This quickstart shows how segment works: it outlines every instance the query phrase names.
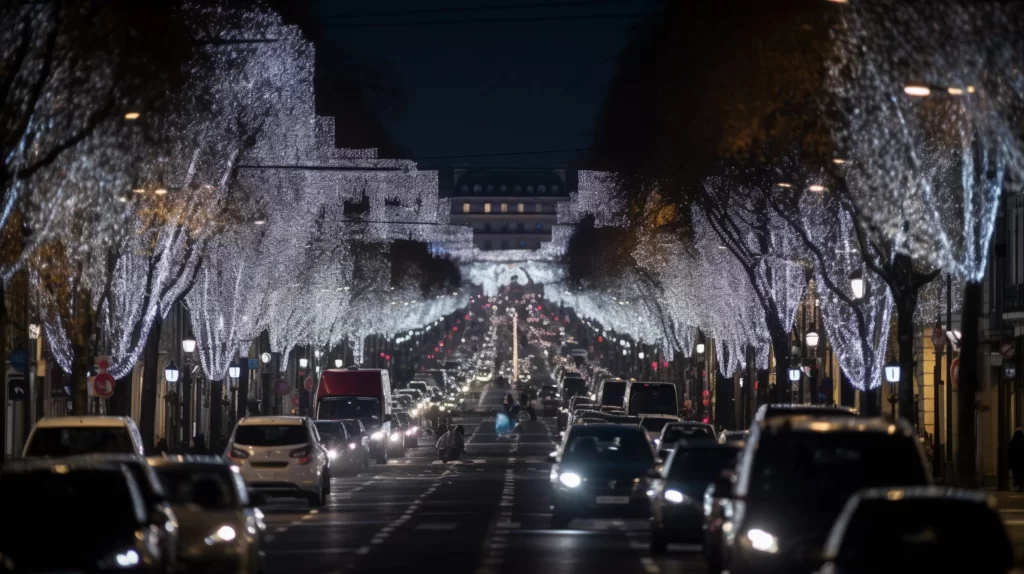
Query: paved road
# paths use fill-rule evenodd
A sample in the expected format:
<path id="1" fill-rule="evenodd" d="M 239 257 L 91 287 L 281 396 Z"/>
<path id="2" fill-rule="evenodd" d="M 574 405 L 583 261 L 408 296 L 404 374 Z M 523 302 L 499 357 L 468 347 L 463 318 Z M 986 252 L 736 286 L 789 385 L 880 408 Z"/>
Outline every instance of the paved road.
<path id="1" fill-rule="evenodd" d="M 551 432 L 556 426 L 551 418 L 535 422 L 533 428 L 509 440 L 496 441 L 493 422 L 478 416 L 459 420 L 466 426 L 468 458 L 462 462 L 443 464 L 436 460 L 429 445 L 410 450 L 406 460 L 393 460 L 357 477 L 334 477 L 328 506 L 318 511 L 309 511 L 303 503 L 282 501 L 266 508 L 269 533 L 267 572 L 383 572 L 410 568 L 474 573 L 527 572 L 532 574 L 602 572 L 657 574 L 663 572 L 703 573 L 703 561 L 696 549 L 676 548 L 667 555 L 652 558 L 648 550 L 647 524 L 642 521 L 575 521 L 569 530 L 553 530 L 549 528 L 547 455 L 554 447 Z"/>

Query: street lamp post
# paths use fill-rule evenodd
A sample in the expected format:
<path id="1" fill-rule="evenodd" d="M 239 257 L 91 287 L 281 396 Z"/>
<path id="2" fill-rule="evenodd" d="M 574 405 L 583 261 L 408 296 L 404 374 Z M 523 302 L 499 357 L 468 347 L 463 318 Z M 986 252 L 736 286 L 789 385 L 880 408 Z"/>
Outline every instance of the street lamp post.
<path id="1" fill-rule="evenodd" d="M 899 382 L 901 374 L 901 366 L 895 359 L 892 358 L 885 364 L 884 369 L 885 378 L 890 385 L 894 385 Z M 898 393 L 894 388 L 890 393 L 888 400 L 891 406 L 891 415 L 894 422 L 898 419 L 896 410 L 898 402 Z"/>
<path id="2" fill-rule="evenodd" d="M 181 403 L 183 404 L 182 425 L 184 427 L 183 448 L 189 448 L 193 434 L 193 394 L 192 367 L 193 353 L 195 352 L 197 344 L 196 340 L 192 338 L 186 338 L 181 342 L 184 362 L 184 377 L 182 381 L 182 390 Z M 178 446 L 176 443 L 172 448 Z"/>
<path id="3" fill-rule="evenodd" d="M 821 338 L 817 332 L 812 330 L 806 334 L 805 339 L 807 345 L 810 351 L 811 363 L 810 390 L 810 403 L 814 404 L 817 393 L 818 380 L 817 357 L 817 349 Z"/>
<path id="4" fill-rule="evenodd" d="M 179 407 L 181 403 L 181 397 L 179 392 L 174 386 L 178 381 L 180 373 L 173 360 L 166 365 L 164 372 L 165 380 L 168 386 L 168 391 L 166 395 L 171 408 L 171 432 L 167 434 L 171 439 L 170 443 L 177 442 L 178 433 L 177 429 L 179 422 Z"/>
<path id="5" fill-rule="evenodd" d="M 271 381 L 270 364 L 273 357 L 270 352 L 263 352 L 260 356 L 261 365 L 260 370 L 262 397 L 261 414 L 265 415 L 270 414 L 271 394 L 272 396 Z"/>
<path id="6" fill-rule="evenodd" d="M 230 390 L 232 398 L 231 401 L 231 412 L 236 421 L 231 421 L 233 428 L 233 423 L 240 419 L 239 412 L 239 408 L 237 395 L 241 370 L 236 360 L 231 363 L 228 370 Z"/>

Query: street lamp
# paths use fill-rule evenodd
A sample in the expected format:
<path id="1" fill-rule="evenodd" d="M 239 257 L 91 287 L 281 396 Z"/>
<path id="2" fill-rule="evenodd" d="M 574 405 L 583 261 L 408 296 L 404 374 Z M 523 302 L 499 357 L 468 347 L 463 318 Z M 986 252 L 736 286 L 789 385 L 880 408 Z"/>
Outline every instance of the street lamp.
<path id="1" fill-rule="evenodd" d="M 341 368 L 343 365 L 343 360 L 340 358 L 338 358 L 334 360 L 335 367 L 337 368 Z"/>
<path id="2" fill-rule="evenodd" d="M 165 379 L 168 383 L 177 383 L 180 373 L 173 360 L 167 364 L 164 371 Z"/>
<path id="3" fill-rule="evenodd" d="M 806 334 L 805 339 L 808 347 L 812 348 L 816 348 L 819 342 L 819 334 L 814 331 L 810 331 Z"/>
<path id="4" fill-rule="evenodd" d="M 314 355 L 316 359 L 320 359 L 322 355 L 322 351 L 320 349 L 316 349 L 314 352 Z"/>
<path id="5" fill-rule="evenodd" d="M 236 362 L 233 362 L 230 366 L 228 371 L 229 373 L 229 377 L 236 380 L 240 377 L 240 369 Z"/>
<path id="6" fill-rule="evenodd" d="M 890 359 L 884 366 L 884 372 L 886 380 L 891 384 L 899 383 L 901 372 L 901 365 L 893 359 Z"/>
<path id="7" fill-rule="evenodd" d="M 263 364 L 269 364 L 272 358 L 272 357 L 271 353 L 267 352 L 263 352 L 260 357 Z"/>
<path id="8" fill-rule="evenodd" d="M 697 343 L 696 348 L 696 353 L 699 355 L 703 355 L 705 351 L 705 344 L 703 343 Z"/>
<path id="9" fill-rule="evenodd" d="M 298 363 L 300 368 L 303 369 L 307 368 L 308 364 L 308 360 L 306 357 L 302 357 L 298 359 Z"/>
<path id="10" fill-rule="evenodd" d="M 638 357 L 641 361 L 642 360 L 645 358 L 645 354 L 643 351 L 639 351 L 641 352 L 638 352 Z"/>
<path id="11" fill-rule="evenodd" d="M 795 367 L 796 366 L 791 366 L 788 371 L 788 374 L 790 382 L 797 382 L 800 378 L 801 373 L 799 368 Z"/>
<path id="12" fill-rule="evenodd" d="M 851 288 L 854 299 L 858 300 L 863 298 L 865 290 L 865 287 L 862 270 L 857 269 L 849 276 Z"/>
<path id="13" fill-rule="evenodd" d="M 186 354 L 190 354 L 194 352 L 196 348 L 197 344 L 196 340 L 191 338 L 187 338 L 182 341 L 182 349 Z"/>

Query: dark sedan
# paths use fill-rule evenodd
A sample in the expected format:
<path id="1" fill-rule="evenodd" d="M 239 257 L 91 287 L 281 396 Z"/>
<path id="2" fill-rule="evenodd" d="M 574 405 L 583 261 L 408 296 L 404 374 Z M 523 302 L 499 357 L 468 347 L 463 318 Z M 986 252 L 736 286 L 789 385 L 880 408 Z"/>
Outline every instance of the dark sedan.
<path id="1" fill-rule="evenodd" d="M 669 457 L 662 472 L 662 478 L 651 491 L 652 514 L 650 543 L 653 552 L 663 552 L 670 542 L 689 543 L 699 543 L 703 540 L 704 495 L 709 485 L 726 469 L 734 469 L 741 448 L 735 445 L 720 445 L 714 442 L 705 440 L 693 442 L 685 441 L 677 443 L 675 449 Z"/>
<path id="2" fill-rule="evenodd" d="M 654 456 L 644 431 L 640 426 L 607 424 L 587 425 L 575 425 L 570 428 L 563 444 L 553 456 L 555 463 L 551 472 L 553 512 L 551 523 L 553 528 L 564 528 L 575 517 L 648 518 L 651 505 L 646 494 L 648 479 L 659 476 L 654 471 Z"/>

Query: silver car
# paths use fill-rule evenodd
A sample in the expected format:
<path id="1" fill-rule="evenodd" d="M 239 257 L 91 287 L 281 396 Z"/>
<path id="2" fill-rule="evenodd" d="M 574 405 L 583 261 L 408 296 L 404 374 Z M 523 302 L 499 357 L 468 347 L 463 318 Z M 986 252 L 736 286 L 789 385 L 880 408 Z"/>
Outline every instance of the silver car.
<path id="1" fill-rule="evenodd" d="M 307 417 L 285 416 L 244 417 L 237 424 L 224 454 L 239 467 L 241 474 L 249 488 L 266 495 L 307 499 L 311 507 L 320 507 L 326 504 L 330 486 L 329 471 L 329 456 L 312 421 Z"/>

